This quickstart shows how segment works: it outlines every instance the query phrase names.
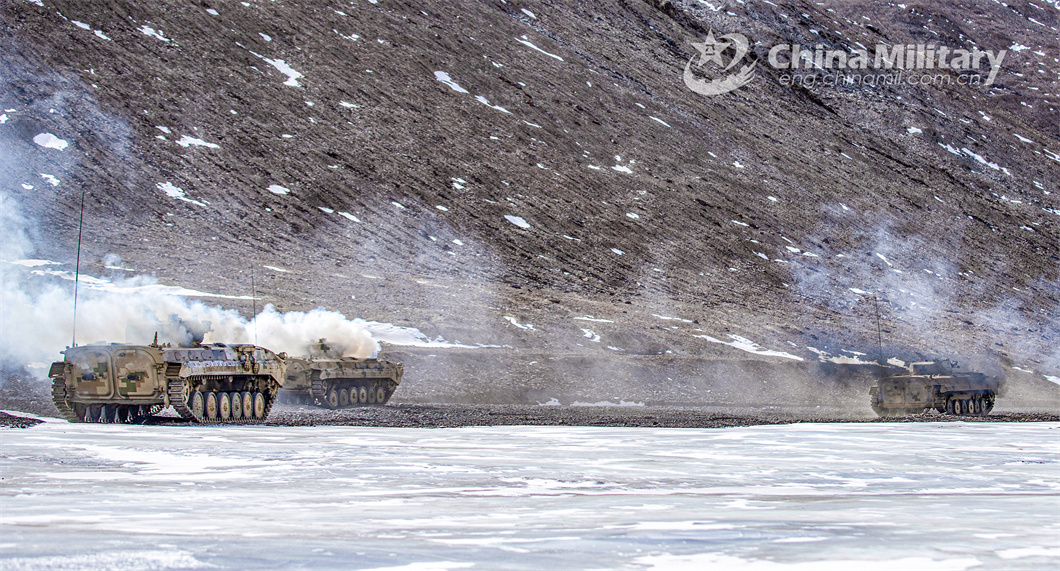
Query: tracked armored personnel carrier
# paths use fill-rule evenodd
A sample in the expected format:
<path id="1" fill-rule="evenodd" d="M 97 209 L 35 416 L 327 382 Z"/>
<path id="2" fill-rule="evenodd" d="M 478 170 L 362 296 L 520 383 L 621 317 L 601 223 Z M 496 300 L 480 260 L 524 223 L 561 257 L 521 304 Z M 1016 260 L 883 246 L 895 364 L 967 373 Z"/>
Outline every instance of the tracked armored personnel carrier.
<path id="1" fill-rule="evenodd" d="M 999 386 L 998 380 L 980 373 L 956 371 L 956 364 L 948 361 L 912 362 L 903 373 L 881 378 L 876 386 L 870 388 L 871 408 L 880 416 L 895 416 L 921 413 L 932 408 L 943 414 L 980 416 L 988 414 L 993 407 Z"/>
<path id="2" fill-rule="evenodd" d="M 72 422 L 95 422 L 114 423 L 137 422 L 171 405 L 182 418 L 199 423 L 232 423 L 261 422 L 266 418 L 280 391 L 285 370 L 284 356 L 254 345 L 228 345 L 220 343 L 174 348 L 156 344 L 149 345 L 115 344 L 71 347 L 64 351 L 65 360 L 52 364 L 49 375 L 53 380 L 53 401 L 63 417 Z"/>
<path id="3" fill-rule="evenodd" d="M 309 346 L 309 356 L 288 359 L 283 394 L 283 402 L 307 403 L 328 408 L 342 408 L 360 406 L 381 405 L 386 403 L 400 383 L 403 372 L 402 364 L 376 359 L 359 359 L 351 357 L 344 357 L 323 339 Z"/>

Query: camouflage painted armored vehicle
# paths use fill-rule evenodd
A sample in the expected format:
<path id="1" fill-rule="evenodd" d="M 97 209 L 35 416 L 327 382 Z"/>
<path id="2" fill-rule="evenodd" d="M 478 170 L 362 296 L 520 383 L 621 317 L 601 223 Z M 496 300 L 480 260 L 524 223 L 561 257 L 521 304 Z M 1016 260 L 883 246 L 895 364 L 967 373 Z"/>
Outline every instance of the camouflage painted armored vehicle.
<path id="1" fill-rule="evenodd" d="M 225 423 L 260 422 L 266 418 L 280 390 L 285 371 L 284 356 L 254 345 L 227 345 L 220 343 L 173 348 L 156 343 L 149 345 L 115 344 L 87 345 L 67 348 L 64 360 L 52 364 L 49 375 L 53 380 L 53 400 L 63 417 L 72 422 L 96 422 L 113 423 L 138 422 L 171 405 L 182 418 L 200 423 Z"/>
<path id="2" fill-rule="evenodd" d="M 993 408 L 999 385 L 998 380 L 979 373 L 955 371 L 956 363 L 941 361 L 911 363 L 903 373 L 884 377 L 879 380 L 877 385 L 870 389 L 871 408 L 880 416 L 894 416 L 920 413 L 932 408 L 943 414 L 984 416 Z"/>
<path id="3" fill-rule="evenodd" d="M 381 405 L 386 403 L 400 383 L 403 372 L 402 364 L 376 359 L 359 359 L 351 357 L 342 357 L 340 353 L 326 343 L 324 338 L 309 346 L 309 356 L 288 359 L 283 400 L 287 402 L 309 403 L 328 408 L 343 408 L 356 406 Z"/>

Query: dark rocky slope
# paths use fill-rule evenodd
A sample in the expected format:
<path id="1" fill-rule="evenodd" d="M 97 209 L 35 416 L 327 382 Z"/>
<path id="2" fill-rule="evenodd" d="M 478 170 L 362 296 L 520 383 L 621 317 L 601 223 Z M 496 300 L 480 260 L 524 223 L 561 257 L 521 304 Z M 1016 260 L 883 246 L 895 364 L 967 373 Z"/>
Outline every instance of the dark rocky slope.
<path id="1" fill-rule="evenodd" d="M 713 6 L 697 1 L 483 2 L 82 2 L 14 0 L 1 5 L 2 102 L 8 120 L 0 126 L 2 185 L 39 222 L 38 256 L 71 264 L 80 189 L 87 188 L 84 270 L 99 276 L 108 252 L 165 283 L 227 294 L 246 294 L 254 272 L 259 294 L 285 311 L 323 306 L 354 316 L 418 327 L 433 338 L 509 346 L 434 371 L 424 363 L 408 381 L 408 400 L 476 399 L 483 386 L 453 393 L 437 388 L 486 370 L 480 385 L 504 385 L 488 400 L 583 396 L 613 369 L 663 382 L 640 363 L 648 354 L 696 362 L 668 368 L 682 373 L 656 400 L 710 399 L 698 379 L 734 378 L 710 366 L 711 361 L 755 360 L 783 364 L 789 360 L 751 354 L 704 339 L 741 335 L 765 347 L 816 361 L 813 349 L 875 351 L 874 305 L 852 289 L 880 293 L 887 353 L 902 357 L 946 355 L 1021 380 L 1024 392 L 1059 402 L 1056 387 L 1042 375 L 1060 376 L 1060 286 L 1058 66 L 1060 10 L 1046 2 L 893 4 L 862 2 L 739 2 Z M 685 88 L 680 72 L 709 29 L 747 34 L 759 59 L 778 42 L 850 49 L 858 43 L 937 43 L 994 50 L 1026 45 L 1008 53 L 994 86 L 785 87 L 763 62 L 752 84 L 722 96 L 703 97 Z M 46 131 L 70 142 L 62 152 L 34 144 L 33 137 Z M 542 355 L 572 364 L 531 374 Z M 783 402 L 790 386 L 780 382 L 764 399 Z M 193 203 L 166 196 L 162 183 L 178 186 Z M 547 379 L 543 391 L 525 389 L 536 378 Z M 444 71 L 466 94 L 437 79 Z M 185 136 L 217 146 L 177 144 Z M 524 218 L 528 229 L 509 222 L 505 215 Z M 61 184 L 46 184 L 39 173 L 53 174 Z"/>

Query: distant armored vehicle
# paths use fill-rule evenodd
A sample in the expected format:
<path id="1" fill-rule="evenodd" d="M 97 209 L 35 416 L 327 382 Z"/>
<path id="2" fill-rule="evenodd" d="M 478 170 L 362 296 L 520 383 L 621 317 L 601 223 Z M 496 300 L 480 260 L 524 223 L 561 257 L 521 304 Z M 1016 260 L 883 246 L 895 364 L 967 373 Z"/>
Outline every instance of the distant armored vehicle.
<path id="1" fill-rule="evenodd" d="M 280 390 L 285 371 L 284 356 L 254 345 L 228 345 L 217 343 L 178 348 L 157 345 L 157 339 L 152 345 L 112 344 L 89 345 L 67 348 L 64 360 L 52 364 L 49 375 L 53 380 L 53 401 L 63 417 L 72 422 L 94 422 L 119 423 L 139 421 L 171 405 L 182 418 L 200 423 L 260 422 L 266 418 Z"/>
<path id="2" fill-rule="evenodd" d="M 332 347 L 327 344 L 324 338 L 311 345 L 307 356 L 288 359 L 283 401 L 308 403 L 329 408 L 343 408 L 355 406 L 381 405 L 386 403 L 400 383 L 403 372 L 402 364 L 376 359 L 359 359 L 351 357 L 344 357 Z"/>
<path id="3" fill-rule="evenodd" d="M 984 416 L 993 408 L 999 384 L 997 379 L 988 377 L 981 373 L 955 372 L 956 363 L 940 361 L 910 363 L 905 373 L 882 377 L 876 386 L 870 388 L 871 407 L 880 416 L 892 416 L 922 413 L 931 407 L 943 414 Z"/>

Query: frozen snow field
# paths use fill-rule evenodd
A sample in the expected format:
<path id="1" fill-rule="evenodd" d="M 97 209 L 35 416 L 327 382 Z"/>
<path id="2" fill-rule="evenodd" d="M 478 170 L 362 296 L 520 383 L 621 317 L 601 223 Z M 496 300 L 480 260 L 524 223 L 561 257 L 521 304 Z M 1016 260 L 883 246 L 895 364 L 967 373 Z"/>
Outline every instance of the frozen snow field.
<path id="1" fill-rule="evenodd" d="M 978 423 L 802 424 L 719 429 L 670 429 L 519 426 L 445 429 L 243 426 L 228 427 L 96 425 L 53 421 L 32 428 L 0 430 L 2 481 L 0 488 L 0 569 L 339 568 L 423 570 L 478 569 L 602 569 L 873 570 L 1056 569 L 1060 564 L 1060 423 Z"/>

